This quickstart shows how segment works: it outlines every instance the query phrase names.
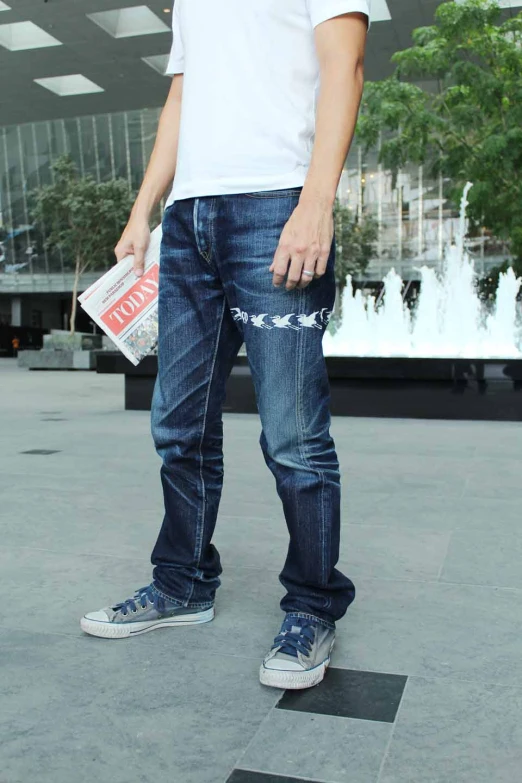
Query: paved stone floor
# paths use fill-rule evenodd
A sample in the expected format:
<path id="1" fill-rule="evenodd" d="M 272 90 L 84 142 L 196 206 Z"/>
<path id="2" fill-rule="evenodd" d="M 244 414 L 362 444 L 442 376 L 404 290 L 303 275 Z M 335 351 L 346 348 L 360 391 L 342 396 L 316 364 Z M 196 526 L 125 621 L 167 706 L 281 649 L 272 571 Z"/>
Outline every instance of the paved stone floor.
<path id="1" fill-rule="evenodd" d="M 17 369 L 12 361 L 0 359 L 0 568 L 2 591 L 0 625 L 0 783 L 274 783 L 309 780 L 330 783 L 514 783 L 520 779 L 522 752 L 522 545 L 520 489 L 522 478 L 522 424 L 336 419 L 333 424 L 344 475 L 342 565 L 356 581 L 359 597 L 340 625 L 332 669 L 321 687 L 296 696 L 262 688 L 257 679 L 259 662 L 280 624 L 278 572 L 288 540 L 273 484 L 257 447 L 259 424 L 256 416 L 226 416 L 226 483 L 216 540 L 225 568 L 215 622 L 200 628 L 170 629 L 114 643 L 82 636 L 77 621 L 83 612 L 129 596 L 149 579 L 148 557 L 161 519 L 158 461 L 149 438 L 148 414 L 122 411 L 123 379 L 84 373 L 31 373 Z"/>

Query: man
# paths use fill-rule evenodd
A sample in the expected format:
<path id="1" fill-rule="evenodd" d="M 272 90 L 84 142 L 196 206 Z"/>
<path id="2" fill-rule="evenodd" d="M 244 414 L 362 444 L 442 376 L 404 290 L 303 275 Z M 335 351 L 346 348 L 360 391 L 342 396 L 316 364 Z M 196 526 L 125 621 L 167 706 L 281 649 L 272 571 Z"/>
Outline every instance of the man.
<path id="1" fill-rule="evenodd" d="M 173 46 L 167 71 L 173 78 L 150 163 L 128 224 L 115 251 L 118 261 L 134 252 L 137 275 L 142 273 L 151 213 L 174 178 L 163 221 L 159 305 L 159 372 L 153 401 L 152 431 L 161 458 L 165 517 L 152 557 L 153 583 L 122 603 L 85 615 L 80 625 L 87 633 L 108 638 L 128 637 L 162 627 L 202 623 L 213 620 L 215 595 L 221 572 L 219 555 L 212 543 L 223 479 L 221 408 L 227 379 L 241 344 L 245 342 L 263 428 L 260 443 L 268 466 L 274 474 L 290 534 L 288 555 L 280 579 L 287 592 L 280 605 L 287 616 L 260 670 L 261 683 L 280 688 L 307 688 L 322 681 L 334 640 L 336 624 L 354 598 L 354 584 L 337 570 L 340 528 L 340 483 L 338 462 L 330 432 L 328 379 L 322 351 L 322 338 L 334 304 L 333 206 L 340 176 L 353 135 L 363 86 L 363 64 L 370 0 L 176 0 L 173 18 Z"/>

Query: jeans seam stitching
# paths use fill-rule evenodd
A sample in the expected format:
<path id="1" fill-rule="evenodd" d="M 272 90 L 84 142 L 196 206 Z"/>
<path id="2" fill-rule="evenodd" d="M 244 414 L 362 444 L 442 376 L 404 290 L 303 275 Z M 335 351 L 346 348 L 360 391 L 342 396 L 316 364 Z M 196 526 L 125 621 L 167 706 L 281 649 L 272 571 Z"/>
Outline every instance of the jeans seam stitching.
<path id="1" fill-rule="evenodd" d="M 305 452 L 303 441 L 303 433 L 304 431 L 301 398 L 303 361 L 304 353 L 303 347 L 306 331 L 301 330 L 298 340 L 298 364 L 296 396 L 297 400 L 296 408 L 297 412 L 297 435 L 300 455 L 304 463 L 321 481 L 321 488 L 320 492 L 321 500 L 321 572 L 324 583 L 326 579 L 325 544 L 326 544 L 325 537 L 326 525 L 324 503 L 324 499 L 325 479 L 324 472 L 317 469 L 312 466 Z M 305 289 L 301 289 L 299 294 L 298 305 L 302 313 L 304 311 Z M 327 605 L 330 605 L 332 599 L 328 599 Z"/>
<path id="2" fill-rule="evenodd" d="M 199 239 L 199 200 L 197 197 L 194 201 L 193 219 L 194 225 L 194 233 L 197 249 L 200 256 L 210 265 L 210 259 L 208 253 L 202 249 Z"/>
<path id="3" fill-rule="evenodd" d="M 214 255 L 214 246 L 215 242 L 214 231 L 214 216 L 213 211 L 215 204 L 214 198 L 210 203 L 210 216 L 209 220 L 210 240 L 210 244 L 208 256 L 209 265 Z"/>
<path id="4" fill-rule="evenodd" d="M 205 524 L 206 502 L 206 488 L 203 473 L 204 458 L 203 455 L 203 443 L 205 434 L 210 393 L 217 357 L 226 305 L 226 298 L 223 302 L 220 320 L 214 350 L 212 364 L 210 370 L 207 390 L 203 415 L 203 424 L 199 447 L 200 472 L 200 477 L 203 496 L 201 524 L 197 526 L 196 533 L 196 552 L 193 554 L 197 555 L 196 566 L 199 570 L 202 551 L 203 533 Z M 193 594 L 195 583 L 193 579 L 191 586 L 190 592 L 187 599 L 188 604 Z"/>
<path id="5" fill-rule="evenodd" d="M 302 407 L 301 396 L 302 374 L 303 340 L 305 334 L 304 330 L 301 330 L 298 339 L 297 373 L 296 386 L 297 440 L 298 440 L 299 452 L 304 463 L 308 465 L 308 461 L 304 452 L 302 437 Z M 303 289 L 299 291 L 298 303 L 298 307 L 301 312 L 303 311 Z"/>

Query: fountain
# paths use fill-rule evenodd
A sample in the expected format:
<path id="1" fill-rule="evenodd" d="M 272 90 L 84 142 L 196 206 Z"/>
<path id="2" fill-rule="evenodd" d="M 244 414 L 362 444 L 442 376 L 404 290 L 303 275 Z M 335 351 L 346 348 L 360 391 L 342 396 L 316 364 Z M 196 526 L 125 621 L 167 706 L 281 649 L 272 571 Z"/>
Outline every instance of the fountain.
<path id="1" fill-rule="evenodd" d="M 522 336 L 518 319 L 517 297 L 522 281 L 516 277 L 512 269 L 501 274 L 494 305 L 490 314 L 479 298 L 476 290 L 477 280 L 472 259 L 465 250 L 464 241 L 467 230 L 466 212 L 471 184 L 467 183 L 462 197 L 459 227 L 455 244 L 448 248 L 441 276 L 426 266 L 420 268 L 421 280 L 420 294 L 413 313 L 402 300 L 403 281 L 393 268 L 384 279 L 384 293 L 382 303 L 378 307 L 373 296 L 364 297 L 360 291 L 353 292 L 351 278 L 348 277 L 342 300 L 342 314 L 340 326 L 334 334 L 326 333 L 324 341 L 325 356 L 468 358 L 522 358 Z"/>
<path id="2" fill-rule="evenodd" d="M 415 306 L 411 311 L 402 299 L 403 281 L 393 269 L 385 276 L 382 303 L 353 289 L 349 279 L 343 295 L 342 317 L 337 330 L 324 336 L 324 349 L 330 382 L 332 414 L 348 416 L 522 421 L 522 349 L 517 298 L 521 284 L 511 269 L 501 276 L 494 301 L 488 310 L 478 297 L 473 262 L 465 249 L 467 196 L 470 188 L 469 183 L 464 191 L 456 243 L 447 250 L 442 273 L 426 267 L 421 268 L 421 290 Z M 107 352 L 98 358 L 98 372 L 125 372 L 125 407 L 131 410 L 149 410 L 157 371 L 157 356 L 148 356 L 136 368 L 120 355 Z M 239 413 L 254 413 L 258 410 L 247 357 L 239 355 L 228 382 L 224 411 Z M 277 388 L 273 400 L 277 405 Z"/>

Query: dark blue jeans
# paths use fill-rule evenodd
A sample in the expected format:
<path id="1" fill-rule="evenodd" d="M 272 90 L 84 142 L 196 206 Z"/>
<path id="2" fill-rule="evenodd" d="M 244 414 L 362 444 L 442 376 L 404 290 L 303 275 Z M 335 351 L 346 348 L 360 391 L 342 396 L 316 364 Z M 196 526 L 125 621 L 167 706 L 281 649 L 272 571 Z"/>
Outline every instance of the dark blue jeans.
<path id="1" fill-rule="evenodd" d="M 330 433 L 329 386 L 321 340 L 334 304 L 334 250 L 326 274 L 303 289 L 274 288 L 269 269 L 283 228 L 298 203 L 300 190 L 282 191 L 182 200 L 169 207 L 164 214 L 160 270 L 159 319 L 159 372 L 153 400 L 152 429 L 156 447 L 164 462 L 161 470 L 165 507 L 164 521 L 152 555 L 155 589 L 184 606 L 205 608 L 212 604 L 222 571 L 219 555 L 212 542 L 223 483 L 222 412 L 226 382 L 241 344 L 245 343 L 262 423 L 261 448 L 276 481 L 290 535 L 289 551 L 280 579 L 287 592 L 280 605 L 283 611 L 313 616 L 330 625 L 343 616 L 354 597 L 354 584 L 337 570 L 340 529 L 340 481 L 338 460 Z"/>

